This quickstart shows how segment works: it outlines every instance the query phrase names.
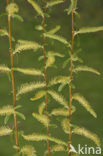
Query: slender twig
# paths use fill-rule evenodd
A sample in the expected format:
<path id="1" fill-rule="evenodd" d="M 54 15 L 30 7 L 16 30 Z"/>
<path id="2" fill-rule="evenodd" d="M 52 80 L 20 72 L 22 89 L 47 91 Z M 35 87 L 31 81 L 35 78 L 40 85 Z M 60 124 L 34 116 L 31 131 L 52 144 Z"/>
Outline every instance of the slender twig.
<path id="1" fill-rule="evenodd" d="M 9 50 L 10 56 L 11 70 L 11 78 L 12 88 L 13 102 L 13 106 L 15 109 L 16 105 L 16 99 L 15 86 L 14 75 L 14 71 L 12 70 L 14 65 L 12 64 L 14 64 L 14 60 L 12 52 L 12 43 L 11 28 L 11 18 L 8 14 L 8 20 L 9 34 Z M 15 134 L 15 138 L 16 146 L 19 146 L 18 133 L 18 132 L 17 117 L 15 113 L 14 116 L 14 122 Z M 7 0 L 7 5 L 10 3 L 10 2 L 11 1 Z M 19 152 L 19 150 L 16 151 Z"/>
<path id="2" fill-rule="evenodd" d="M 44 63 L 45 66 L 44 70 L 44 74 L 45 88 L 46 92 L 48 89 L 47 80 L 47 76 L 46 63 L 46 52 L 45 48 L 46 40 L 44 36 L 43 37 L 43 49 Z M 48 102 L 47 95 L 45 95 L 45 100 L 46 108 L 46 112 L 48 120 L 49 120 L 48 106 Z M 50 142 L 51 141 L 47 140 L 48 154 L 48 156 L 52 155 L 50 153 Z M 45 15 L 42 20 L 42 24 L 43 30 L 44 32 L 45 26 Z M 50 135 L 50 131 L 48 126 L 47 128 L 47 133 L 48 137 Z M 44 6 L 44 14 L 46 12 L 46 8 Z M 43 0 L 44 5 L 45 4 L 45 0 Z"/>
<path id="3" fill-rule="evenodd" d="M 72 133 L 70 124 L 71 122 L 71 113 L 72 99 L 72 89 L 70 85 L 69 87 L 69 137 L 68 150 L 68 156 L 71 156 L 70 148 L 71 142 Z M 71 49 L 71 56 L 73 54 L 74 48 L 74 9 L 72 9 L 72 36 Z M 72 81 L 72 71 L 73 63 L 71 58 L 70 65 L 70 78 Z"/>

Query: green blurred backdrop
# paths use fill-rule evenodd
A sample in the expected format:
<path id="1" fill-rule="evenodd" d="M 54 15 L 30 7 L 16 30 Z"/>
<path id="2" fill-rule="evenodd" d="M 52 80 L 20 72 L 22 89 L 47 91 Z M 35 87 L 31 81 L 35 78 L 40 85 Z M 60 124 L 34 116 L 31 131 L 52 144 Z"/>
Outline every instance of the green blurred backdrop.
<path id="1" fill-rule="evenodd" d="M 97 119 L 92 118 L 92 116 L 88 113 L 77 103 L 75 103 L 77 110 L 75 114 L 73 114 L 72 121 L 73 123 L 78 125 L 83 126 L 96 133 L 97 133 L 101 140 L 103 146 L 103 124 L 102 126 L 103 120 L 103 82 L 103 32 L 99 32 L 93 34 L 81 35 L 76 39 L 77 41 L 76 45 L 78 48 L 78 44 L 82 48 L 82 52 L 80 54 L 86 65 L 93 67 L 97 69 L 101 72 L 101 76 L 96 76 L 90 73 L 81 73 L 76 75 L 75 80 L 75 85 L 77 88 L 77 92 L 81 93 L 89 100 L 92 107 L 96 110 L 98 117 Z M 33 40 L 41 43 L 41 34 L 35 30 L 35 26 L 41 23 L 41 18 L 35 18 L 36 14 L 31 6 L 27 2 L 26 0 L 14 0 L 19 5 L 20 9 L 20 14 L 23 18 L 24 22 L 22 23 L 16 20 L 12 20 L 12 33 L 16 40 L 21 39 L 29 40 Z M 78 28 L 84 26 L 99 26 L 103 25 L 103 0 L 78 0 L 78 11 L 80 14 L 80 19 L 76 18 L 76 27 Z M 45 133 L 45 129 L 32 117 L 32 112 L 37 111 L 38 105 L 41 101 L 31 102 L 30 97 L 34 95 L 34 92 L 28 94 L 23 96 L 17 103 L 18 105 L 22 105 L 21 111 L 26 115 L 26 121 L 22 121 L 20 118 L 19 127 L 20 130 L 24 130 L 26 134 L 34 132 L 38 132 Z M 66 15 L 66 14 L 63 10 L 70 4 L 69 0 L 63 4 L 53 8 L 50 12 L 51 16 L 47 21 L 48 25 L 48 30 L 56 25 L 61 25 L 61 30 L 58 34 L 63 36 L 69 39 L 70 41 L 71 37 L 71 17 Z M 42 66 L 43 62 L 40 62 L 36 59 L 43 53 L 39 52 L 34 52 L 28 51 L 15 56 L 15 66 L 27 68 L 25 67 L 33 67 L 38 68 Z M 8 104 L 12 104 L 11 85 L 6 75 L 0 74 L 0 106 L 6 105 Z M 14 142 L 12 136 L 10 137 L 0 137 L 0 156 L 14 156 L 15 152 L 12 147 Z M 5 38 L 0 38 L 0 64 L 10 65 L 9 53 L 8 52 L 8 40 Z M 25 76 L 19 73 L 15 73 L 15 77 L 16 89 L 23 83 L 38 80 L 41 78 L 30 76 Z M 61 64 L 64 60 L 58 59 L 56 61 L 58 67 L 58 71 L 55 69 L 50 68 L 48 71 L 48 80 L 54 75 L 62 74 L 66 75 L 69 71 L 69 66 L 64 70 L 61 69 Z M 58 125 L 59 129 L 52 128 L 51 134 L 59 138 L 63 139 L 67 141 L 68 140 L 68 136 L 64 134 L 60 126 L 58 121 L 53 117 L 51 121 Z M 95 147 L 95 145 L 89 140 L 79 136 L 73 135 L 72 139 L 72 143 L 76 148 L 78 143 L 84 146 L 85 144 Z M 65 53 L 64 61 L 67 57 L 67 53 L 65 47 L 58 42 L 52 43 L 48 41 L 49 46 L 47 46 L 47 49 L 52 50 L 57 50 L 61 52 L 61 53 Z M 43 153 L 46 148 L 46 143 L 30 143 L 28 144 L 33 144 L 39 153 L 36 155 L 43 156 Z M 0 19 L 0 27 L 8 28 L 7 21 L 7 17 L 3 15 Z M 0 0 L 0 13 L 5 12 L 6 0 Z M 54 107 L 58 107 L 60 105 L 56 105 L 55 101 L 51 102 L 49 107 L 49 111 L 53 109 Z M 66 88 L 63 93 L 68 100 L 68 88 Z M 53 155 L 61 156 L 65 156 L 68 154 L 62 153 L 58 153 Z M 0 117 L 0 125 L 3 125 L 3 119 L 4 118 Z M 13 127 L 13 121 L 11 122 L 12 118 L 9 123 L 9 127 Z M 26 144 L 20 137 L 20 144 Z"/>

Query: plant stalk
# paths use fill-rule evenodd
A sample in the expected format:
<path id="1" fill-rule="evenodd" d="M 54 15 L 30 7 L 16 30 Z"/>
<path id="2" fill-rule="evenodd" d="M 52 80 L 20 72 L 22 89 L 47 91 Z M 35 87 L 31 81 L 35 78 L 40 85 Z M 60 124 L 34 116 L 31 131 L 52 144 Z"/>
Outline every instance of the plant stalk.
<path id="1" fill-rule="evenodd" d="M 15 109 L 16 105 L 16 99 L 15 84 L 14 75 L 14 71 L 12 70 L 14 65 L 14 58 L 12 52 L 12 42 L 11 27 L 11 18 L 12 17 L 8 16 L 8 20 L 9 34 L 9 50 L 10 56 L 11 70 L 11 78 L 12 88 L 13 102 L 13 106 Z M 19 147 L 18 131 L 17 117 L 16 113 L 15 115 L 14 113 L 14 122 L 15 136 L 15 142 L 17 147 Z M 7 5 L 11 4 L 10 3 L 10 2 L 11 1 L 7 0 Z M 17 151 L 18 152 L 19 152 L 18 148 Z"/>
<path id="2" fill-rule="evenodd" d="M 45 90 L 48 91 L 47 79 L 47 75 L 46 64 L 46 50 L 45 49 L 46 39 L 43 35 L 43 49 L 44 63 L 44 67 L 45 65 L 44 70 L 44 76 L 45 86 Z M 46 114 L 49 121 L 48 105 L 48 102 L 47 95 L 45 95 L 45 99 L 46 109 Z M 47 140 L 48 154 L 48 156 L 50 156 L 51 155 L 50 150 L 50 142 L 51 141 Z M 43 30 L 44 32 L 45 26 L 45 15 L 42 20 L 42 24 Z M 49 125 L 47 128 L 47 135 L 50 136 L 50 134 Z M 44 14 L 46 12 L 46 8 L 44 6 Z M 45 0 L 43 0 L 44 5 L 45 4 Z"/>
<path id="3" fill-rule="evenodd" d="M 70 127 L 71 119 L 71 114 L 72 100 L 72 89 L 70 85 L 69 88 L 69 136 L 68 149 L 68 156 L 71 156 L 71 152 L 69 152 L 71 148 L 70 149 L 72 135 L 71 126 Z M 72 14 L 71 12 L 72 16 L 72 36 L 71 49 L 71 56 L 73 54 L 74 50 L 74 9 L 72 9 Z M 71 58 L 70 65 L 70 78 L 72 82 L 72 73 L 73 71 L 72 70 L 73 66 L 73 62 Z"/>

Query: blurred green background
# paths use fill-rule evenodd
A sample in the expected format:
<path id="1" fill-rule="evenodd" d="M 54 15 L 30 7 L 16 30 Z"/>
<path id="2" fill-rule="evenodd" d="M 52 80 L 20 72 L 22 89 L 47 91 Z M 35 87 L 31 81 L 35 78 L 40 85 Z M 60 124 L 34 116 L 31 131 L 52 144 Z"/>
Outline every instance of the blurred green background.
<path id="1" fill-rule="evenodd" d="M 87 98 L 91 105 L 97 113 L 98 117 L 96 120 L 77 103 L 73 104 L 77 107 L 77 112 L 73 114 L 72 119 L 72 123 L 77 124 L 75 125 L 83 126 L 90 130 L 94 132 L 99 136 L 101 140 L 101 144 L 103 145 L 103 103 L 103 66 L 103 32 L 99 32 L 91 34 L 81 35 L 77 39 L 76 37 L 77 42 L 75 43 L 76 47 L 81 47 L 82 51 L 80 54 L 81 58 L 84 60 L 84 64 L 98 69 L 101 73 L 100 77 L 95 75 L 96 74 L 86 73 L 83 72 L 75 76 L 75 81 L 76 90 L 73 92 L 79 92 L 83 94 Z M 32 40 L 36 41 L 40 43 L 42 42 L 41 34 L 35 30 L 35 26 L 42 23 L 40 17 L 35 18 L 36 14 L 32 7 L 28 4 L 26 0 L 19 0 L 21 1 L 14 0 L 19 5 L 20 9 L 19 14 L 23 17 L 24 21 L 23 23 L 16 20 L 12 20 L 12 33 L 16 40 L 20 39 L 25 40 Z M 103 25 L 103 0 L 78 0 L 78 11 L 80 15 L 80 19 L 76 17 L 76 28 L 87 26 L 99 26 Z M 34 92 L 24 95 L 17 103 L 18 105 L 22 105 L 21 112 L 23 112 L 26 117 L 26 121 L 19 119 L 19 130 L 23 130 L 26 134 L 30 134 L 33 132 L 44 133 L 46 132 L 45 128 L 32 117 L 32 112 L 36 112 L 41 101 L 41 100 L 33 102 L 30 101 L 30 97 L 34 96 Z M 60 5 L 53 8 L 50 12 L 51 17 L 47 19 L 47 29 L 53 28 L 56 25 L 61 25 L 61 29 L 58 34 L 63 36 L 69 40 L 71 39 L 71 17 L 66 15 L 66 12 L 63 10 L 68 7 L 70 3 L 66 1 L 65 3 Z M 42 68 L 43 62 L 37 59 L 42 53 L 41 51 L 36 52 L 28 51 L 15 56 L 15 66 L 20 67 L 29 67 Z M 47 50 L 56 50 L 66 55 L 64 59 L 57 58 L 56 62 L 58 69 L 50 68 L 48 70 L 48 80 L 52 78 L 52 77 L 61 73 L 65 75 L 69 74 L 69 65 L 65 70 L 61 68 L 61 65 L 68 55 L 64 45 L 56 41 L 51 43 L 50 39 L 48 41 Z M 0 74 L 0 106 L 12 104 L 11 84 L 7 76 L 8 75 Z M 0 156 L 12 156 L 15 154 L 15 150 L 12 148 L 14 143 L 12 135 L 11 137 L 0 137 Z M 10 66 L 10 61 L 8 49 L 8 38 L 0 38 L 0 64 L 5 64 Z M 38 77 L 29 76 L 25 76 L 19 73 L 15 73 L 16 91 L 20 85 L 27 82 L 42 80 Z M 68 135 L 65 135 L 58 121 L 55 117 L 52 117 L 52 122 L 58 125 L 57 129 L 51 127 L 51 135 L 62 139 L 66 141 L 68 140 Z M 77 144 L 92 146 L 95 147 L 95 144 L 91 141 L 81 136 L 73 135 L 72 138 L 72 143 L 77 149 Z M 27 144 L 33 144 L 37 151 L 37 156 L 43 156 L 43 154 L 46 149 L 46 143 L 39 142 L 35 143 L 30 142 Z M 0 27 L 8 28 L 7 16 L 2 16 L 0 19 Z M 0 7 L 0 13 L 5 12 L 6 0 L 1 0 Z M 49 105 L 49 112 L 54 108 L 60 106 L 54 100 Z M 63 94 L 68 99 L 68 88 L 65 88 Z M 55 156 L 66 156 L 68 153 L 56 153 Z M 0 117 L 0 126 L 2 126 L 4 121 L 4 117 Z M 8 123 L 10 127 L 13 127 L 13 123 L 12 118 Z M 26 142 L 20 138 L 20 145 L 26 144 Z"/>

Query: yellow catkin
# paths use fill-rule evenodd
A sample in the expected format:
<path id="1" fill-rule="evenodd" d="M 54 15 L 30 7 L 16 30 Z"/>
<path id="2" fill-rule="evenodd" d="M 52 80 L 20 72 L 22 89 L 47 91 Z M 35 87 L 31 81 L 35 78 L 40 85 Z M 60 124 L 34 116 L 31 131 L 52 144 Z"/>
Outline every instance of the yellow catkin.
<path id="1" fill-rule="evenodd" d="M 14 106 L 7 105 L 9 106 L 4 106 L 1 108 L 0 109 L 0 114 L 1 116 L 14 114 L 15 112 L 14 108 L 12 107 Z"/>
<path id="2" fill-rule="evenodd" d="M 18 5 L 14 3 L 10 3 L 6 8 L 6 13 L 7 11 L 8 15 L 11 15 L 18 12 L 19 10 Z"/>
<path id="3" fill-rule="evenodd" d="M 34 118 L 35 118 L 40 122 L 46 127 L 50 126 L 49 125 L 49 121 L 46 115 L 42 115 L 35 113 L 32 114 Z"/>
<path id="4" fill-rule="evenodd" d="M 81 95 L 77 93 L 73 95 L 72 99 L 77 100 L 88 112 L 96 118 L 97 116 L 95 112 L 89 104 L 89 102 Z"/>
<path id="5" fill-rule="evenodd" d="M 25 147 L 24 145 L 20 151 L 22 153 L 28 156 L 36 156 L 36 152 L 33 146 L 29 145 L 25 145 Z"/>
<path id="6" fill-rule="evenodd" d="M 4 73 L 12 71 L 5 65 L 0 65 L 0 72 Z"/>
<path id="7" fill-rule="evenodd" d="M 100 71 L 99 73 L 96 69 L 86 66 L 76 66 L 78 67 L 74 68 L 73 72 L 74 70 L 74 72 L 85 71 L 94 73 L 98 75 L 100 75 Z"/>
<path id="8" fill-rule="evenodd" d="M 2 126 L 4 127 L 0 127 L 0 136 L 4 136 L 9 135 L 12 133 L 12 129 L 11 129 L 8 127 Z"/>
<path id="9" fill-rule="evenodd" d="M 64 97 L 60 94 L 59 94 L 56 92 L 52 90 L 49 90 L 48 92 L 52 97 L 52 98 L 60 104 L 66 107 L 67 108 L 68 108 L 68 104 Z"/>
<path id="10" fill-rule="evenodd" d="M 91 132 L 83 127 L 76 127 L 75 129 L 74 127 L 73 133 L 83 136 L 84 136 L 89 139 L 93 141 L 97 146 L 100 146 L 100 140 L 97 135 Z"/>
<path id="11" fill-rule="evenodd" d="M 16 46 L 15 50 L 14 50 L 13 54 L 20 53 L 21 51 L 30 50 L 36 50 L 40 48 L 41 48 L 41 44 L 40 46 L 38 43 L 31 41 L 27 41 L 19 40 L 21 41 L 17 41 L 19 42 Z"/>
<path id="12" fill-rule="evenodd" d="M 27 69 L 21 68 L 13 68 L 14 71 L 16 71 L 20 72 L 24 74 L 31 75 L 37 75 L 35 76 L 43 75 L 43 74 L 40 70 L 33 68 L 25 68 Z"/>
<path id="13" fill-rule="evenodd" d="M 45 85 L 45 83 L 41 82 L 34 82 L 30 83 L 22 84 L 20 88 L 19 88 L 16 96 L 18 96 L 29 92 L 38 88 L 43 88 Z"/>

